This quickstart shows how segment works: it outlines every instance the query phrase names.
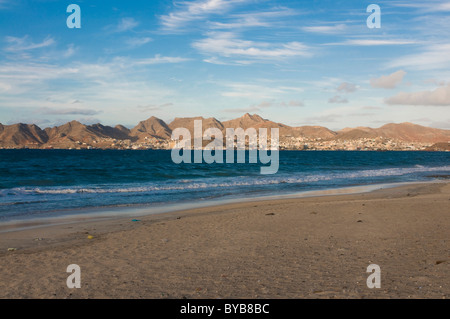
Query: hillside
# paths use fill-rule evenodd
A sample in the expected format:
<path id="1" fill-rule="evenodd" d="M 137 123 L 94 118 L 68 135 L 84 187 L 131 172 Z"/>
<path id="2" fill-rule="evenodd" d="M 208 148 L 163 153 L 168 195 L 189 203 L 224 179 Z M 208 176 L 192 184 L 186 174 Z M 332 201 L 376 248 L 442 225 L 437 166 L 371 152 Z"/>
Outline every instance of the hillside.
<path id="1" fill-rule="evenodd" d="M 170 148 L 172 132 L 177 128 L 185 128 L 189 130 L 193 139 L 194 133 L 194 120 L 202 120 L 202 132 L 209 128 L 216 128 L 220 130 L 225 138 L 227 128 L 255 128 L 258 133 L 258 128 L 267 128 L 270 137 L 270 128 L 279 128 L 280 146 L 292 149 L 302 149 L 308 144 L 308 148 L 319 149 L 368 149 L 376 149 L 375 142 L 379 147 L 389 149 L 447 149 L 446 145 L 450 140 L 450 130 L 431 128 L 411 123 L 387 124 L 377 128 L 364 127 L 346 128 L 336 132 L 321 126 L 306 126 L 294 127 L 264 119 L 260 115 L 246 113 L 242 117 L 222 122 L 212 117 L 208 118 L 200 117 L 176 118 L 169 124 L 154 116 L 140 122 L 131 130 L 121 125 L 113 127 L 100 124 L 86 125 L 76 121 L 72 121 L 60 126 L 42 129 L 33 124 L 20 124 L 6 125 L 0 124 L 0 148 L 7 148 L 118 148 Z"/>

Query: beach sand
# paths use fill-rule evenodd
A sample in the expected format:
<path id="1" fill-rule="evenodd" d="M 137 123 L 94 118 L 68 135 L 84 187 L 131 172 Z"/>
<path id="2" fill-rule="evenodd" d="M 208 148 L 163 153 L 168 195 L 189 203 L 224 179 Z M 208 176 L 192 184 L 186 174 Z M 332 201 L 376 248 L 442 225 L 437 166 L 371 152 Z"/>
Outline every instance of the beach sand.
<path id="1" fill-rule="evenodd" d="M 0 298 L 352 298 L 450 298 L 450 183 L 432 183 L 427 184 L 414 184 L 359 194 L 259 201 L 223 205 L 170 213 L 137 217 L 140 221 L 132 221 L 133 217 L 96 221 L 80 221 L 76 223 L 9 232 L 0 233 Z M 66 287 L 67 267 L 72 263 L 81 267 L 81 289 L 70 289 Z M 365 271 L 371 263 L 381 267 L 381 288 L 369 289 L 365 283 L 369 274 Z"/>

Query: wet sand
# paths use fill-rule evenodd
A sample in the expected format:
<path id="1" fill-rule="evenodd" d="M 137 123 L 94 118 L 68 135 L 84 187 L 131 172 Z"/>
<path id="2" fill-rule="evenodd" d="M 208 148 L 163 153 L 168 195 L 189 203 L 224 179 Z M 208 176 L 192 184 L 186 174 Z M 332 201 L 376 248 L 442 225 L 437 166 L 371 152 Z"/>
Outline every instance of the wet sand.
<path id="1" fill-rule="evenodd" d="M 0 298 L 342 298 L 450 298 L 450 182 L 408 185 L 359 194 L 286 199 L 274 199 L 221 205 L 155 215 L 98 220 L 76 220 L 75 223 L 0 233 Z M 81 267 L 81 289 L 70 289 L 66 287 L 67 267 L 72 263 Z M 381 267 L 381 289 L 368 289 L 366 267 L 375 263 Z"/>

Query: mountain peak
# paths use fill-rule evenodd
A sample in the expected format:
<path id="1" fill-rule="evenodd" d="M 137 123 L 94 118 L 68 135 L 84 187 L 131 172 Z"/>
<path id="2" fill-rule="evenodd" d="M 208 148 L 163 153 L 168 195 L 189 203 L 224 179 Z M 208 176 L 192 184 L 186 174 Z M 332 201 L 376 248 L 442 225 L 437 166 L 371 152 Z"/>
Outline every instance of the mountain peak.
<path id="1" fill-rule="evenodd" d="M 167 138 L 171 136 L 171 131 L 167 124 L 162 120 L 154 116 L 151 117 L 144 121 L 142 121 L 135 127 L 131 131 L 131 135 L 136 137 L 141 140 L 149 137 L 158 137 Z"/>
<path id="2" fill-rule="evenodd" d="M 241 118 L 245 120 L 250 120 L 258 122 L 262 122 L 266 120 L 264 119 L 260 116 L 256 114 L 250 115 L 252 114 L 247 113 L 245 114 L 241 117 Z"/>

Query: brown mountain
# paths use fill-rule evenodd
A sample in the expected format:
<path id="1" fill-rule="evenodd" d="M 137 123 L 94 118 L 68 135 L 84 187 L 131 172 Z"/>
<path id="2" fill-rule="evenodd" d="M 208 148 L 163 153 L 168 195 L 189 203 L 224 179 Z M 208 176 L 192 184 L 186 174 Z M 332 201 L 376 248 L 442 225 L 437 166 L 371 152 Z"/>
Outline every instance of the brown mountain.
<path id="1" fill-rule="evenodd" d="M 379 135 L 376 129 L 366 128 L 368 129 L 361 128 L 357 128 L 355 129 L 345 129 L 338 132 L 338 133 L 334 138 L 334 139 L 339 140 L 354 140 L 362 138 L 374 138 L 378 136 L 380 136 Z"/>
<path id="2" fill-rule="evenodd" d="M 129 139 L 129 133 L 123 132 L 122 130 L 108 126 L 104 126 L 104 125 L 97 123 L 99 124 L 94 124 L 86 127 L 93 133 L 98 137 L 116 139 L 120 140 Z"/>
<path id="3" fill-rule="evenodd" d="M 251 115 L 247 112 L 245 115 L 239 118 L 223 122 L 223 126 L 226 128 L 236 128 L 240 127 L 244 129 L 253 128 L 257 129 L 262 128 L 268 128 L 268 135 L 270 136 L 270 128 L 279 128 L 280 141 L 287 137 L 296 137 L 294 138 L 303 137 L 317 138 L 319 137 L 324 139 L 331 137 L 336 134 L 326 128 L 318 126 L 312 126 L 292 127 L 284 124 L 271 121 L 263 118 L 256 114 Z"/>
<path id="4" fill-rule="evenodd" d="M 77 121 L 72 121 L 63 125 L 51 128 L 46 128 L 45 130 L 49 138 L 48 144 L 55 147 L 67 148 L 68 147 L 74 147 L 80 143 L 91 143 L 97 139 L 97 132 L 89 130 L 88 126 L 84 125 Z"/>
<path id="5" fill-rule="evenodd" d="M 28 124 L 18 123 L 20 124 L 8 125 L 4 126 L 0 124 L 0 147 L 38 147 L 48 141 L 47 134 L 37 126 L 33 124 Z"/>
<path id="6" fill-rule="evenodd" d="M 418 142 L 431 143 L 444 142 L 450 140 L 450 130 L 437 129 L 406 122 L 405 123 L 395 124 L 393 123 L 387 124 L 379 128 L 362 127 L 354 128 L 346 128 L 339 131 L 335 139 L 346 140 L 355 140 L 361 138 L 368 138 L 383 137 L 409 142 Z"/>
<path id="7" fill-rule="evenodd" d="M 299 127 L 294 127 L 293 130 L 294 132 L 292 136 L 297 137 L 303 137 L 316 139 L 320 138 L 321 139 L 328 139 L 333 138 L 335 137 L 337 133 L 325 127 L 319 126 L 303 126 Z"/>
<path id="8" fill-rule="evenodd" d="M 361 127 L 343 129 L 337 132 L 332 131 L 325 127 L 319 126 L 309 126 L 293 127 L 265 119 L 256 114 L 247 114 L 232 120 L 221 122 L 214 118 L 193 117 L 185 118 L 175 118 L 168 126 L 163 120 L 153 117 L 141 122 L 131 130 L 121 125 L 111 127 L 100 124 L 86 125 L 76 121 L 72 121 L 63 125 L 42 130 L 38 126 L 28 124 L 0 125 L 0 147 L 11 148 L 45 148 L 49 147 L 62 148 L 69 148 L 93 146 L 103 148 L 113 147 L 119 143 L 122 147 L 127 145 L 131 142 L 144 143 L 150 138 L 157 138 L 160 142 L 170 140 L 172 131 L 176 128 L 188 128 L 193 138 L 194 120 L 202 120 L 202 128 L 203 132 L 208 128 L 214 127 L 219 129 L 225 137 L 227 128 L 279 128 L 280 141 L 302 137 L 308 139 L 339 140 L 355 140 L 363 138 L 369 138 L 382 137 L 405 142 L 419 142 L 433 144 L 438 148 L 447 148 L 443 143 L 450 142 L 450 130 L 436 129 L 410 123 L 387 124 L 379 128 Z"/>
<path id="9" fill-rule="evenodd" d="M 442 142 L 450 140 L 450 130 L 445 130 L 427 127 L 411 123 L 407 123 L 395 124 L 387 124 L 381 127 L 377 130 L 384 136 L 398 139 L 410 142 L 418 141 L 432 143 Z"/>
<path id="10" fill-rule="evenodd" d="M 153 116 L 148 119 L 144 121 L 142 121 L 135 127 L 130 131 L 129 135 L 136 137 L 138 141 L 144 141 L 146 137 L 150 137 L 162 139 L 170 139 L 172 131 L 166 123 L 162 120 Z"/>
<path id="11" fill-rule="evenodd" d="M 208 128 L 217 128 L 222 131 L 224 129 L 224 125 L 221 122 L 214 118 L 208 118 L 206 119 L 202 117 L 192 117 L 188 118 L 175 118 L 169 125 L 169 127 L 172 131 L 177 128 L 185 128 L 189 130 L 191 134 L 191 137 L 193 137 L 194 131 L 194 120 L 202 120 L 202 132 L 203 132 Z"/>
<path id="12" fill-rule="evenodd" d="M 116 139 L 130 139 L 129 135 L 125 131 L 100 124 L 96 124 L 87 126 L 77 121 L 72 121 L 63 125 L 51 128 L 46 128 L 45 131 L 47 133 L 48 139 L 47 144 L 50 146 L 60 148 L 70 148 L 76 147 L 81 143 L 85 143 L 91 145 L 96 144 L 98 140 L 107 138 Z"/>
<path id="13" fill-rule="evenodd" d="M 225 128 L 243 128 L 244 130 L 248 128 L 257 128 L 264 124 L 265 123 L 269 123 L 267 122 L 273 123 L 268 120 L 264 119 L 258 115 L 257 114 L 251 115 L 247 112 L 246 114 L 239 118 L 227 121 L 225 121 L 222 123 Z"/>

